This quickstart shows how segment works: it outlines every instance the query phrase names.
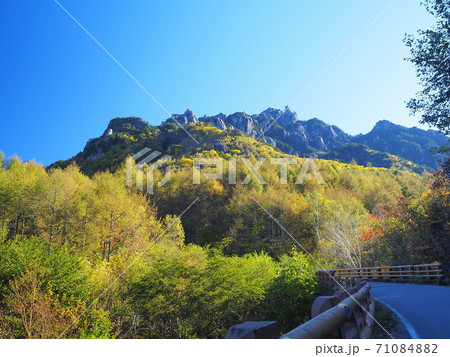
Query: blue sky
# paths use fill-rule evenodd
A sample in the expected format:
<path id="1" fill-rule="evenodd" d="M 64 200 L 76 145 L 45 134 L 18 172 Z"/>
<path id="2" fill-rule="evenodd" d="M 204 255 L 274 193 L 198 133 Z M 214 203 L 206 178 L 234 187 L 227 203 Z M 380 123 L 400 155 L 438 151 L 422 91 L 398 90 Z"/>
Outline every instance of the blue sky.
<path id="1" fill-rule="evenodd" d="M 393 0 L 250 1 L 235 0 L 219 1 L 97 1 L 59 0 L 63 6 L 171 113 L 181 113 L 189 106 L 198 116 L 243 111 L 258 113 L 269 107 L 283 108 L 294 100 Z M 53 0 L 3 1 L 0 7 L 1 81 L 0 148 L 8 157 L 16 153 L 23 160 L 35 159 L 45 164 L 70 157 L 82 150 L 88 139 L 102 134 L 110 119 L 121 116 L 140 116 L 155 126 L 169 116 L 101 50 Z M 419 89 L 413 66 L 403 60 L 409 54 L 402 41 L 403 35 L 431 26 L 433 19 L 420 4 L 420 0 L 399 0 L 292 108 L 302 120 L 317 117 L 352 134 L 368 132 L 378 120 L 385 119 L 407 126 L 418 126 L 418 118 L 410 117 L 404 103 Z"/>

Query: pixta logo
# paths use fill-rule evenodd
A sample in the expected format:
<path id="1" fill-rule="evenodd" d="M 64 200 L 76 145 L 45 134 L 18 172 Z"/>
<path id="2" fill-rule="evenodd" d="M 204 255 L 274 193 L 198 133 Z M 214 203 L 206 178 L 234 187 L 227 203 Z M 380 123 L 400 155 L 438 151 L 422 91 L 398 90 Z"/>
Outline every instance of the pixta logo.
<path id="1" fill-rule="evenodd" d="M 288 166 L 296 166 L 300 163 L 298 158 L 262 158 L 258 159 L 254 162 L 248 158 L 242 158 L 225 159 L 219 158 L 193 158 L 192 180 L 193 184 L 200 184 L 202 176 L 209 180 L 224 180 L 224 161 L 226 161 L 228 177 L 228 182 L 231 186 L 237 183 L 237 163 L 243 164 L 248 169 L 248 174 L 240 183 L 244 185 L 248 184 L 253 180 L 261 184 L 268 184 L 259 171 L 262 165 L 267 162 L 271 165 L 279 166 L 280 184 L 288 184 Z M 166 184 L 171 178 L 171 166 L 168 162 L 173 157 L 151 149 L 145 148 L 126 160 L 126 182 L 129 187 L 133 187 L 133 178 L 135 178 L 136 189 L 144 191 L 144 185 L 147 193 L 153 194 L 155 185 L 159 188 Z M 318 168 L 312 158 L 308 158 L 303 160 L 301 167 L 295 181 L 295 184 L 301 184 L 307 180 L 313 180 L 313 176 L 318 184 L 325 184 L 324 180 L 320 173 Z M 163 177 L 158 180 L 157 185 L 155 182 L 155 173 L 157 169 L 163 173 Z"/>
<path id="2" fill-rule="evenodd" d="M 144 172 L 146 179 L 146 192 L 153 195 L 154 189 L 154 172 L 169 161 L 172 157 L 168 155 L 165 155 L 158 151 L 153 151 L 149 148 L 145 148 L 126 160 L 126 182 L 127 186 L 132 187 L 133 185 L 133 173 L 135 170 L 135 178 L 136 188 L 141 191 L 144 191 Z M 157 187 L 161 187 L 169 181 L 171 177 L 171 166 L 166 164 L 164 171 L 164 175 L 162 179 L 158 181 Z"/>
<path id="3" fill-rule="evenodd" d="M 193 163 L 193 184 L 200 184 L 202 174 L 209 180 L 215 179 L 218 180 L 223 180 L 223 159 L 219 158 L 194 158 Z M 268 159 L 264 158 L 257 159 L 254 163 L 248 158 L 238 158 L 250 172 L 240 184 L 247 185 L 253 179 L 260 184 L 268 184 L 259 171 L 262 166 Z M 324 180 L 312 158 L 308 158 L 303 161 L 301 169 L 296 179 L 295 184 L 301 184 L 307 180 L 312 180 L 311 172 L 318 184 L 325 184 Z M 274 165 L 279 166 L 280 184 L 288 184 L 288 165 L 297 166 L 299 162 L 298 158 L 270 158 L 268 161 L 270 165 Z M 236 173 L 237 159 L 228 159 L 228 180 L 229 184 L 236 184 Z M 213 173 L 211 168 L 216 168 Z M 205 167 L 208 168 L 206 172 Z"/>

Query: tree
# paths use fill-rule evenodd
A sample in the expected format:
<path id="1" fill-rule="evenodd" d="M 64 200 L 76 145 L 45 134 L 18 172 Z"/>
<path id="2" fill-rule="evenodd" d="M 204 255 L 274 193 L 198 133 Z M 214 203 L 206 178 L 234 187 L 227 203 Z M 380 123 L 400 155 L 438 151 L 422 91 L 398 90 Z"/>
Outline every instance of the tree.
<path id="1" fill-rule="evenodd" d="M 419 264 L 435 262 L 441 262 L 444 274 L 448 276 L 450 271 L 450 179 L 443 172 L 439 171 L 430 177 L 430 182 L 418 192 L 409 191 L 406 187 L 402 187 L 402 194 L 395 204 L 384 206 L 377 215 L 373 216 L 369 226 L 364 227 L 364 236 L 367 240 L 366 252 L 373 265 L 392 265 Z"/>
<path id="2" fill-rule="evenodd" d="M 125 185 L 124 176 L 119 173 L 113 174 L 107 172 L 98 174 L 93 178 L 94 184 L 94 194 L 92 208 L 92 212 L 93 218 L 88 227 L 88 236 L 92 237 L 97 241 L 90 244 L 95 243 L 96 247 L 97 255 L 109 261 L 112 255 L 121 247 L 127 247 L 131 252 L 138 251 L 144 248 L 158 231 L 159 226 L 149 205 L 147 198 L 141 193 L 128 189 Z"/>
<path id="3" fill-rule="evenodd" d="M 413 114 L 422 113 L 421 123 L 430 125 L 435 127 L 446 135 L 450 134 L 450 0 L 424 0 L 424 4 L 428 12 L 435 16 L 437 20 L 436 24 L 431 29 L 418 31 L 418 38 L 408 34 L 405 38 L 405 44 L 410 48 L 411 56 L 408 60 L 414 64 L 423 89 L 412 99 L 406 104 Z M 446 153 L 450 153 L 450 148 L 448 145 L 441 148 L 439 152 Z M 443 165 L 448 173 L 450 169 L 450 158 Z"/>
<path id="4" fill-rule="evenodd" d="M 71 329 L 67 331 L 67 337 L 108 337 L 111 328 L 109 320 L 101 307 L 97 306 L 86 312 L 86 318 L 78 321 L 76 319 L 86 308 L 92 298 L 88 264 L 82 257 L 76 255 L 76 251 L 70 247 L 68 243 L 54 248 L 51 254 L 47 254 L 47 248 L 40 238 L 32 237 L 25 239 L 18 237 L 0 245 L 0 301 L 0 338 L 56 338 L 69 326 L 74 323 Z"/>
<path id="5" fill-rule="evenodd" d="M 450 133 L 450 0 L 425 0 L 424 3 L 428 11 L 437 18 L 437 24 L 431 29 L 418 31 L 419 37 L 415 38 L 411 35 L 406 36 L 405 41 L 406 45 L 410 48 L 411 56 L 408 60 L 416 66 L 416 70 L 421 83 L 424 87 L 422 91 L 418 93 L 417 98 L 411 99 L 408 104 L 413 113 L 419 112 L 423 113 L 421 122 L 434 126 L 446 134 Z"/>
<path id="6" fill-rule="evenodd" d="M 31 162 L 26 162 L 22 163 L 17 157 L 9 158 L 6 169 L 0 171 L 0 226 L 4 235 L 10 239 L 18 235 L 22 237 L 28 235 L 36 233 L 36 217 L 38 213 L 39 204 L 43 190 L 43 184 L 47 177 L 47 175 L 44 168 L 38 166 Z"/>
<path id="7" fill-rule="evenodd" d="M 304 254 L 293 250 L 290 256 L 285 255 L 281 257 L 277 269 L 277 273 L 268 290 L 264 302 L 266 313 L 265 320 L 275 320 L 279 323 L 281 331 L 286 332 L 296 327 L 303 321 L 308 319 L 310 312 L 310 307 L 313 302 L 317 289 L 317 283 L 313 265 L 311 259 Z"/>
<path id="8" fill-rule="evenodd" d="M 331 217 L 323 222 L 321 227 L 315 230 L 321 230 L 319 244 L 322 248 L 325 259 L 330 261 L 334 260 L 338 266 L 357 268 L 362 267 L 362 246 L 363 244 L 358 227 L 361 225 L 359 217 L 355 213 L 336 206 Z"/>
<path id="9" fill-rule="evenodd" d="M 4 153 L 0 151 L 0 170 L 4 169 L 6 164 L 6 161 Z"/>
<path id="10" fill-rule="evenodd" d="M 424 249 L 424 254 L 428 259 L 440 261 L 442 265 L 444 275 L 450 277 L 450 183 L 450 179 L 445 175 L 438 171 L 433 177 L 430 189 L 426 191 L 421 199 L 420 206 L 421 218 L 416 228 L 415 244 Z"/>

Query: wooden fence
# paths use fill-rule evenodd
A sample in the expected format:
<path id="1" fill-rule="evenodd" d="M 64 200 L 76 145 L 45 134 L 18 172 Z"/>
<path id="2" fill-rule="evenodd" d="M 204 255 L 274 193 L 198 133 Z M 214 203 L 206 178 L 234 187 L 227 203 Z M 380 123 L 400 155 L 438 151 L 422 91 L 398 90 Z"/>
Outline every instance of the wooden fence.
<path id="1" fill-rule="evenodd" d="M 415 277 L 420 277 L 428 279 L 438 279 L 443 277 L 440 263 L 434 263 L 432 264 L 408 265 L 397 266 L 375 267 L 340 269 L 330 270 L 317 272 L 320 281 L 327 283 L 333 283 L 334 279 L 342 280 L 348 278 L 357 278 L 379 280 L 406 279 L 412 280 Z"/>

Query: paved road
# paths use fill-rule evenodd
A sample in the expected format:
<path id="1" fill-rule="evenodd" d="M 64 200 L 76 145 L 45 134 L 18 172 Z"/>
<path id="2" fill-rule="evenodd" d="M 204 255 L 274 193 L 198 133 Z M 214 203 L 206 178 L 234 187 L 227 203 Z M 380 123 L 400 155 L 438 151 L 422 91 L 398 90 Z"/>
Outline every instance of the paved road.
<path id="1" fill-rule="evenodd" d="M 405 284 L 383 283 L 371 283 L 372 287 L 371 292 L 372 296 L 389 305 L 399 316 L 413 338 L 450 338 L 450 287 L 445 287 Z"/>

